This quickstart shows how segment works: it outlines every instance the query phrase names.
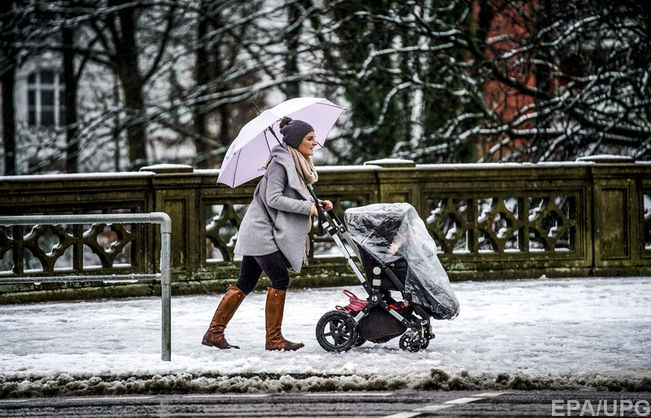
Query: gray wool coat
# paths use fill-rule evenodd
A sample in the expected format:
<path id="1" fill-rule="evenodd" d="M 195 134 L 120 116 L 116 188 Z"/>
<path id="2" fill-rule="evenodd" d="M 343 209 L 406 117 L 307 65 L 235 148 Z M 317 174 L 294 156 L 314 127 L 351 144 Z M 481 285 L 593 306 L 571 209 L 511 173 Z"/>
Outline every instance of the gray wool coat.
<path id="1" fill-rule="evenodd" d="M 245 214 L 240 226 L 238 237 L 234 250 L 235 254 L 255 256 L 266 255 L 280 250 L 289 262 L 293 272 L 300 272 L 304 258 L 306 241 L 310 226 L 309 215 L 312 203 L 303 188 L 302 181 L 298 176 L 293 159 L 287 149 L 279 144 L 272 149 L 273 158 L 265 174 L 256 187 L 253 199 Z M 268 216 L 262 204 L 266 206 Z M 269 217 L 273 220 L 274 225 L 270 222 Z"/>

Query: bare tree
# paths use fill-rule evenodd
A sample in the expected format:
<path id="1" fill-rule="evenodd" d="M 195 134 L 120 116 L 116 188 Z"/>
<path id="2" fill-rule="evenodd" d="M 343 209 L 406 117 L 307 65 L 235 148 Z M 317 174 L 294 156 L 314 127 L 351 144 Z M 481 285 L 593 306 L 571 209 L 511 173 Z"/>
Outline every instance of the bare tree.
<path id="1" fill-rule="evenodd" d="M 227 98 L 232 91 L 248 84 L 251 85 L 260 79 L 256 74 L 259 70 L 254 66 L 247 66 L 245 61 L 248 57 L 241 44 L 251 42 L 250 33 L 255 29 L 256 20 L 247 18 L 260 5 L 254 2 L 203 0 L 197 13 L 196 29 L 195 64 L 196 84 L 186 95 L 194 114 L 195 144 L 197 152 L 194 163 L 203 168 L 213 166 L 219 162 L 227 146 L 235 135 L 234 128 L 240 124 L 240 119 L 254 116 L 255 108 L 240 97 L 234 100 L 215 100 L 216 97 Z"/>
<path id="2" fill-rule="evenodd" d="M 648 158 L 650 151 L 651 123 L 649 117 L 649 11 L 640 2 L 572 1 L 459 1 L 414 0 L 377 2 L 372 6 L 344 1 L 333 1 L 322 29 L 324 36 L 334 35 L 328 48 L 338 50 L 337 61 L 328 67 L 330 78 L 338 80 L 344 88 L 344 95 L 352 104 L 353 124 L 347 125 L 342 136 L 344 141 L 352 139 L 353 145 L 340 147 L 352 154 L 347 158 L 357 161 L 377 156 L 356 142 L 375 144 L 373 150 L 382 149 L 382 140 L 396 145 L 384 155 L 408 157 L 422 162 L 511 160 L 528 161 L 557 160 L 604 152 L 629 154 L 639 158 Z M 420 138 L 394 128 L 401 126 L 420 133 Z"/>
<path id="3" fill-rule="evenodd" d="M 65 87 L 65 116 L 67 148 L 66 151 L 66 171 L 70 173 L 78 171 L 78 164 L 79 144 L 76 137 L 77 127 L 77 79 L 74 66 L 74 54 L 71 49 L 74 49 L 74 29 L 67 27 L 62 29 L 61 36 L 63 45 L 70 46 L 63 54 L 63 75 Z"/>
<path id="4" fill-rule="evenodd" d="M 4 173 L 10 175 L 16 173 L 16 145 L 15 108 L 14 91 L 16 68 L 16 64 L 18 60 L 18 53 L 16 45 L 17 39 L 17 30 L 12 24 L 15 18 L 15 1 L 11 0 L 0 3 L 0 21 L 2 37 L 2 45 L 0 51 L 2 82 L 2 134 L 4 149 Z"/>
<path id="5" fill-rule="evenodd" d="M 301 31 L 306 14 L 305 4 L 297 3 L 291 3 L 287 5 L 287 28 L 284 32 L 284 38 L 286 53 L 285 66 L 285 74 L 289 76 L 300 73 L 299 66 L 299 52 L 301 44 Z M 293 80 L 280 87 L 287 97 L 296 97 L 300 96 L 300 81 Z"/>
<path id="6" fill-rule="evenodd" d="M 147 164 L 147 122 L 144 89 L 145 83 L 158 71 L 174 22 L 176 4 L 163 6 L 162 19 L 164 23 L 162 27 L 158 45 L 155 49 L 154 57 L 148 62 L 149 66 L 143 70 L 142 47 L 138 36 L 139 20 L 143 13 L 143 7 L 153 5 L 125 0 L 108 0 L 101 12 L 95 14 L 95 18 L 88 21 L 103 50 L 85 51 L 91 59 L 105 65 L 113 71 L 119 78 L 124 100 L 124 111 L 127 116 L 126 128 L 130 168 L 135 169 Z M 158 27 L 154 25 L 152 30 Z"/>
<path id="7" fill-rule="evenodd" d="M 4 173 L 10 175 L 17 173 L 16 132 L 16 113 L 14 91 L 17 71 L 22 61 L 42 47 L 43 34 L 39 30 L 37 14 L 33 7 L 27 8 L 24 3 L 13 0 L 9 0 L 0 3 L 0 72 L 2 87 L 2 135 L 4 155 Z"/>
<path id="8" fill-rule="evenodd" d="M 194 58 L 195 85 L 181 90 L 168 107 L 159 106 L 159 122 L 177 131 L 181 140 L 188 137 L 193 138 L 197 152 L 192 163 L 200 167 L 214 167 L 218 165 L 229 144 L 243 125 L 257 114 L 256 108 L 265 108 L 267 92 L 277 89 L 284 92 L 287 97 L 294 93 L 285 91 L 288 86 L 294 86 L 304 76 L 291 71 L 289 76 L 284 73 L 286 59 L 289 55 L 282 44 L 287 38 L 285 32 L 288 18 L 285 11 L 298 1 L 292 0 L 285 3 L 272 4 L 261 0 L 245 2 L 234 0 L 204 0 L 196 10 L 191 9 L 196 17 L 188 28 L 194 28 L 189 32 L 196 34 L 192 47 L 187 49 L 185 56 Z M 171 123 L 170 117 L 180 108 L 190 109 L 193 117 L 191 126 L 178 121 Z"/>
<path id="9" fill-rule="evenodd" d="M 487 43 L 485 52 L 477 48 L 470 48 L 474 60 L 489 58 L 483 66 L 487 79 L 509 94 L 503 98 L 501 112 L 489 108 L 492 121 L 481 123 L 481 140 L 489 146 L 481 160 L 528 160 L 533 161 L 564 160 L 602 152 L 629 154 L 639 158 L 648 157 L 651 126 L 649 115 L 649 56 L 648 19 L 638 2 L 619 3 L 574 1 L 570 3 L 547 1 L 536 6 L 520 7 L 518 3 L 504 2 L 498 11 L 515 27 L 524 27 L 524 33 L 504 33 Z"/>
<path id="10" fill-rule="evenodd" d="M 2 138 L 5 159 L 4 164 L 4 173 L 9 174 L 18 174 L 18 150 L 22 144 L 17 127 L 15 101 L 16 75 L 21 66 L 29 59 L 48 49 L 52 38 L 58 34 L 60 27 L 58 23 L 50 20 L 50 15 L 47 10 L 47 3 L 40 0 L 28 0 L 22 1 L 11 0 L 3 2 L 0 6 L 0 75 L 2 79 L 2 111 L 3 115 Z"/>
<path id="11" fill-rule="evenodd" d="M 196 69 L 196 81 L 198 86 L 204 86 L 208 84 L 210 80 L 209 67 L 209 56 L 207 44 L 204 40 L 208 33 L 210 26 L 210 20 L 202 14 L 198 14 L 196 28 L 196 37 L 198 41 L 195 49 Z M 195 147 L 198 155 L 206 155 L 208 149 L 205 138 L 207 137 L 207 116 L 203 106 L 195 106 L 194 111 Z M 199 168 L 207 168 L 208 159 L 203 159 L 198 162 Z M 207 10 L 207 0 L 201 0 L 198 7 L 202 10 Z"/>
<path id="12" fill-rule="evenodd" d="M 66 172 L 71 173 L 79 171 L 80 138 L 78 134 L 79 128 L 77 97 L 79 88 L 79 82 L 89 58 L 89 54 L 79 55 L 77 44 L 77 37 L 83 33 L 85 22 L 90 19 L 87 12 L 92 9 L 94 5 L 86 0 L 69 0 L 53 7 L 55 2 L 50 2 L 49 6 L 53 8 L 52 17 L 61 21 L 60 46 L 54 45 L 52 49 L 60 51 L 62 59 L 62 72 L 65 91 L 63 102 L 65 113 L 64 121 L 66 133 Z M 93 46 L 97 39 L 84 46 L 88 50 Z"/>

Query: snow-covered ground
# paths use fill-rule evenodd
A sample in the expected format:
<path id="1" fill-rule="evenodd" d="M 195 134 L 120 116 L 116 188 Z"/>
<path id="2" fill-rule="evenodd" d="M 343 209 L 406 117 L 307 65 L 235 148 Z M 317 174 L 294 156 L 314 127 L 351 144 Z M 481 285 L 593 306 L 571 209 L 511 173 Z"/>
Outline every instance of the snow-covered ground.
<path id="1" fill-rule="evenodd" d="M 283 334 L 290 340 L 304 342 L 306 347 L 296 352 L 268 352 L 264 350 L 264 292 L 248 295 L 226 331 L 228 340 L 243 347 L 239 350 L 219 350 L 199 344 L 221 295 L 185 296 L 172 299 L 172 362 L 163 362 L 160 357 L 160 299 L 156 297 L 84 302 L 0 306 L 0 396 L 20 396 L 98 393 L 139 393 L 163 391 L 208 391 L 353 390 L 407 387 L 416 388 L 467 389 L 495 387 L 530 388 L 575 388 L 589 386 L 604 389 L 651 390 L 651 277 L 548 279 L 510 281 L 452 283 L 461 305 L 461 315 L 453 321 L 433 321 L 436 337 L 425 352 L 409 353 L 398 349 L 398 338 L 384 344 L 367 343 L 346 353 L 327 353 L 317 344 L 314 328 L 321 315 L 348 300 L 339 288 L 288 291 Z M 361 287 L 348 287 L 360 297 L 366 294 Z"/>

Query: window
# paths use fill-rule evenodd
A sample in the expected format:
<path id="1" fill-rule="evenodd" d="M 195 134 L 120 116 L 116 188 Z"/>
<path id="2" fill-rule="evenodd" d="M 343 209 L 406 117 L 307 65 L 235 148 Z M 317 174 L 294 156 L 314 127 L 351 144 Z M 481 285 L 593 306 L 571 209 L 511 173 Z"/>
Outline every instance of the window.
<path id="1" fill-rule="evenodd" d="M 65 87 L 62 81 L 62 75 L 56 72 L 48 70 L 45 70 L 31 73 L 28 78 L 28 125 L 35 127 L 56 127 L 62 125 L 65 120 L 64 96 L 65 92 Z"/>

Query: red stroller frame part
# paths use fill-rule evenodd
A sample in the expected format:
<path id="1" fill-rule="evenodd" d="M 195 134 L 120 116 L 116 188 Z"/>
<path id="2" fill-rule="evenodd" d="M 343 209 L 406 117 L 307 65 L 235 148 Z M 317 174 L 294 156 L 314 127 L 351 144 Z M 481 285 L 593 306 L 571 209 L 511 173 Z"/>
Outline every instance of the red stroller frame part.
<path id="1" fill-rule="evenodd" d="M 344 290 L 343 293 L 349 297 L 349 305 L 343 307 L 337 304 L 335 307 L 336 310 L 341 311 L 348 314 L 352 313 L 356 313 L 362 310 L 366 306 L 367 302 L 359 298 L 354 294 L 348 290 Z"/>
<path id="2" fill-rule="evenodd" d="M 353 240 L 346 227 L 333 210 L 324 211 L 321 204 L 317 204 L 319 222 L 332 238 L 363 287 L 369 296 L 367 300 L 363 300 L 346 290 L 344 292 L 351 302 L 345 307 L 337 306 L 335 310 L 328 312 L 321 317 L 316 326 L 316 339 L 325 351 L 342 352 L 363 344 L 367 339 L 373 342 L 384 342 L 401 335 L 399 346 L 405 351 L 416 352 L 427 347 L 430 339 L 434 338 L 429 321 L 430 315 L 423 309 L 409 300 L 398 302 L 391 298 L 390 290 L 399 290 L 404 296 L 405 282 L 393 272 L 391 268 L 375 258 L 371 262 L 363 257 L 370 256 Z M 369 277 L 364 276 L 353 256 L 362 262 Z M 308 189 L 315 202 L 321 202 L 314 193 L 312 188 L 308 184 Z M 354 251 L 352 255 L 345 243 Z"/>

